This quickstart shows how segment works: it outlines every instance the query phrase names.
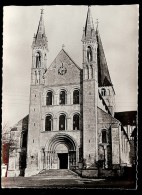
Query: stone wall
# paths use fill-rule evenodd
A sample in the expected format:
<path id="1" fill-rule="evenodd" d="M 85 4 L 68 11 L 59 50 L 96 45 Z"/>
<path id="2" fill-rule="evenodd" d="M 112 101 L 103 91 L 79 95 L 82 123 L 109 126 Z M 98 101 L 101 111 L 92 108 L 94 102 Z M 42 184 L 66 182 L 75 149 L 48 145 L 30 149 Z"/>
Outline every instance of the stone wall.
<path id="1" fill-rule="evenodd" d="M 81 70 L 73 61 L 64 50 L 61 50 L 60 52 L 48 69 L 47 71 L 45 83 L 46 87 L 48 84 L 49 86 L 54 85 L 58 86 L 59 84 L 63 85 L 76 83 L 80 83 L 80 70 Z M 63 67 L 66 68 L 67 71 L 66 72 L 64 75 L 62 75 L 59 73 L 58 73 L 60 66 L 61 68 L 63 63 Z"/>
<path id="2" fill-rule="evenodd" d="M 97 99 L 96 89 L 97 87 L 97 83 L 94 79 L 92 80 L 84 80 L 83 85 L 83 156 L 86 161 L 87 167 L 91 166 L 96 160 L 97 148 L 98 146 L 96 142 L 97 138 Z"/>
<path id="3" fill-rule="evenodd" d="M 113 164 L 119 164 L 119 128 L 118 130 L 119 124 L 120 122 L 114 118 L 109 114 L 103 111 L 102 109 L 98 108 L 98 144 L 103 147 L 103 148 L 105 151 L 105 157 L 106 165 L 105 163 L 106 168 L 110 168 Z M 102 130 L 106 130 L 107 136 L 107 143 L 102 143 L 101 136 L 102 138 Z M 115 128 L 114 129 L 114 124 L 117 127 Z"/>
<path id="4" fill-rule="evenodd" d="M 27 132 L 28 124 L 28 116 L 26 116 L 15 125 L 13 127 L 11 130 L 10 135 L 12 144 L 10 145 L 9 156 L 8 173 L 7 175 L 8 177 L 19 176 L 20 172 L 20 163 L 19 158 L 20 160 L 20 155 L 22 144 L 22 132 L 23 130 Z"/>

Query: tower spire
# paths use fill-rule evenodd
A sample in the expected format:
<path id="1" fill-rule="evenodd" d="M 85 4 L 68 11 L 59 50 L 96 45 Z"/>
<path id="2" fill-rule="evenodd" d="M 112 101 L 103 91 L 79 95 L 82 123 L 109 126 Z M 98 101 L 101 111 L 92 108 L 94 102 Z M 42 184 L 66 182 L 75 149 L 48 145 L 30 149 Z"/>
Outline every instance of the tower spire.
<path id="1" fill-rule="evenodd" d="M 37 32 L 37 36 L 44 35 L 45 35 L 45 30 L 43 18 L 43 9 L 41 9 L 41 14 L 39 23 Z"/>
<path id="2" fill-rule="evenodd" d="M 43 46 L 47 47 L 47 38 L 45 33 L 45 29 L 43 17 L 43 9 L 41 9 L 41 13 L 38 27 L 37 32 L 35 38 L 34 36 L 33 46 Z"/>
<path id="3" fill-rule="evenodd" d="M 84 31 L 84 35 L 83 36 L 87 39 L 91 39 L 95 37 L 95 34 L 93 20 L 91 14 L 91 7 L 89 4 L 88 9 L 87 15 Z"/>

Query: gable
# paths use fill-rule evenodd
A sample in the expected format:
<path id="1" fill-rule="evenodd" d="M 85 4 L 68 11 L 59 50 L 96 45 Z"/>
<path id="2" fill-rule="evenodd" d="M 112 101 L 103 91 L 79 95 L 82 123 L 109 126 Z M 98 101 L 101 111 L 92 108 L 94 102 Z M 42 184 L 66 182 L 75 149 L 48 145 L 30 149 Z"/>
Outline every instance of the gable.
<path id="1" fill-rule="evenodd" d="M 62 49 L 57 56 L 48 69 L 46 73 L 45 81 L 45 85 L 51 86 L 52 85 L 65 85 L 75 83 L 80 83 L 80 78 L 81 70 L 74 62 L 64 50 Z"/>
<path id="2" fill-rule="evenodd" d="M 11 129 L 11 131 L 19 131 L 20 129 L 20 131 L 24 130 L 28 131 L 28 125 L 29 115 L 26 116 L 16 123 Z"/>
<path id="3" fill-rule="evenodd" d="M 98 120 L 98 124 L 106 123 L 119 125 L 120 123 L 120 121 L 113 117 L 112 116 L 101 109 L 99 108 L 97 108 Z"/>

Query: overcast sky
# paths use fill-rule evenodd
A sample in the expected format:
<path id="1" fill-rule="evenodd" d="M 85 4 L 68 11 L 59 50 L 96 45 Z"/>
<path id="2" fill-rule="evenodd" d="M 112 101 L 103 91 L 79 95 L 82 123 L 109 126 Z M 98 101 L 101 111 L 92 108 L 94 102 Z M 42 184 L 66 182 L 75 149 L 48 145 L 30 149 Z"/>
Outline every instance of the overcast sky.
<path id="1" fill-rule="evenodd" d="M 62 44 L 65 44 L 65 49 L 72 59 L 82 68 L 82 44 L 81 40 L 87 14 L 88 6 L 59 6 L 10 6 L 4 7 L 3 30 L 3 106 L 2 110 L 3 116 L 2 115 L 3 123 L 7 123 L 12 126 L 29 113 L 29 104 L 30 82 L 31 73 L 32 53 L 31 47 L 34 33 L 36 33 L 40 16 L 41 8 L 44 8 L 44 21 L 49 49 L 47 67 L 48 67 L 62 48 Z M 111 78 L 116 94 L 115 98 L 116 100 L 116 111 L 128 111 L 137 109 L 137 83 L 138 61 L 138 5 L 119 5 L 111 6 L 91 6 L 91 11 L 95 27 L 97 18 L 99 21 L 99 29 L 106 57 Z"/>

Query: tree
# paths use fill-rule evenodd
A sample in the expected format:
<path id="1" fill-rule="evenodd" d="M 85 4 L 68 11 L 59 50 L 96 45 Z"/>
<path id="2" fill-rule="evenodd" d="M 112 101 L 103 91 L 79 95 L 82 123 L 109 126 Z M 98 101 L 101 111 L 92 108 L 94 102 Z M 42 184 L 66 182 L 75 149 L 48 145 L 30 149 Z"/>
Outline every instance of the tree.
<path id="1" fill-rule="evenodd" d="M 13 151 L 16 147 L 17 137 L 15 136 L 11 136 L 12 127 L 11 129 L 8 123 L 9 122 L 4 122 L 6 123 L 3 123 L 2 130 L 2 163 L 7 164 L 8 164 L 9 154 L 10 151 Z"/>

